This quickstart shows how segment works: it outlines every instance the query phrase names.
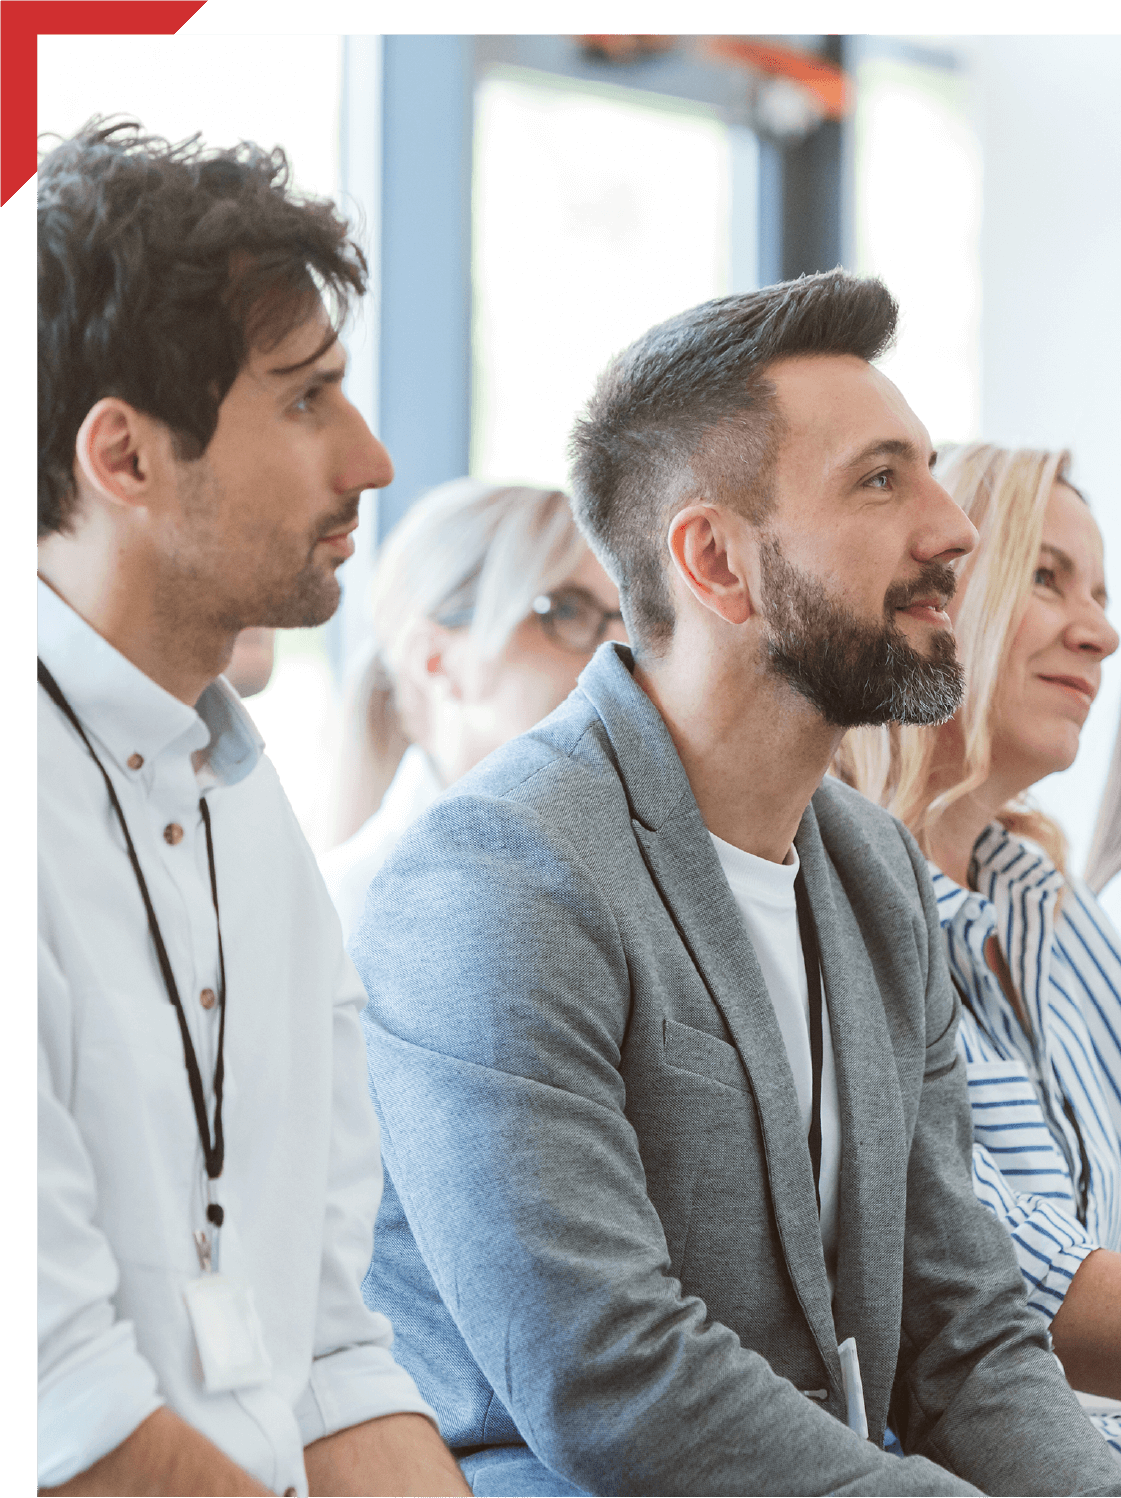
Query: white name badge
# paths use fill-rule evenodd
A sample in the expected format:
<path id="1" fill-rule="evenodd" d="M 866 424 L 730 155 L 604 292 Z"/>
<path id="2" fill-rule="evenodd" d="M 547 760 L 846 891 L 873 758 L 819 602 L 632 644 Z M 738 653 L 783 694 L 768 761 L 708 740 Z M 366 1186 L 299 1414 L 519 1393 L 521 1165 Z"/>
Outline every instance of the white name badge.
<path id="1" fill-rule="evenodd" d="M 849 1337 L 838 1348 L 847 1407 L 847 1425 L 864 1440 L 869 1438 L 863 1387 L 855 1338 Z"/>
<path id="2" fill-rule="evenodd" d="M 185 1286 L 184 1297 L 195 1335 L 207 1393 L 218 1393 L 260 1384 L 271 1378 L 272 1369 L 250 1288 L 216 1271 L 191 1281 Z"/>

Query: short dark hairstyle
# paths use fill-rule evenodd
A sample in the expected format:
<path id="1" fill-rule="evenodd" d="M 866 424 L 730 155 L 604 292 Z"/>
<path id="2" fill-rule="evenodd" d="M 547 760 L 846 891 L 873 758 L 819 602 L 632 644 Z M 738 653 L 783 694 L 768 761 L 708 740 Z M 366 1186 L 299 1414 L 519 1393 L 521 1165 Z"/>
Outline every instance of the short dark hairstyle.
<path id="1" fill-rule="evenodd" d="M 101 397 L 116 396 L 169 426 L 180 458 L 201 457 L 214 434 L 220 406 L 253 347 L 272 348 L 310 316 L 322 295 L 328 299 L 332 336 L 336 336 L 351 296 L 366 290 L 367 262 L 333 203 L 295 194 L 285 153 L 244 142 L 229 150 L 205 149 L 198 136 L 177 144 L 143 133 L 137 122 L 94 119 L 43 157 L 38 174 L 39 537 L 71 527 L 76 500 L 73 465 L 76 438 L 84 417 Z"/>
<path id="2" fill-rule="evenodd" d="M 570 447 L 574 509 L 582 530 L 619 585 L 622 612 L 636 652 L 660 650 L 672 635 L 675 618 L 666 576 L 666 531 L 672 515 L 702 492 L 759 524 L 774 504 L 770 480 L 783 428 L 773 386 L 764 376 L 769 364 L 793 355 L 847 354 L 871 361 L 891 346 L 899 309 L 880 280 L 856 278 L 839 269 L 741 294 L 714 299 L 655 326 L 610 362 L 573 431 Z"/>

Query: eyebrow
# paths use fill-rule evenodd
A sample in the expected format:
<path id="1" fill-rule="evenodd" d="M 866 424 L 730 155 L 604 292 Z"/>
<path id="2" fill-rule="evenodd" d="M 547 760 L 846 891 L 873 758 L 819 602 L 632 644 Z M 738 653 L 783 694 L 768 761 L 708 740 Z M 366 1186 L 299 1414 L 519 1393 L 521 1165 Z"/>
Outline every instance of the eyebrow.
<path id="1" fill-rule="evenodd" d="M 333 331 L 328 338 L 307 358 L 296 363 L 272 367 L 265 372 L 270 375 L 281 377 L 294 375 L 313 370 L 315 365 L 330 352 L 340 348 L 338 333 Z M 343 361 L 338 378 L 341 378 L 347 363 L 345 350 L 343 350 Z M 330 372 L 324 372 L 321 378 L 327 378 Z"/>
<path id="2" fill-rule="evenodd" d="M 908 461 L 920 461 L 920 451 L 914 443 L 907 439 L 889 438 L 874 441 L 851 458 L 844 460 L 841 466 L 845 468 L 856 468 L 878 457 L 891 456 L 898 457 Z"/>
<path id="3" fill-rule="evenodd" d="M 342 384 L 346 373 L 346 362 L 340 365 L 334 365 L 324 368 L 311 364 L 273 368 L 267 371 L 269 375 L 285 381 L 285 388 L 298 388 L 302 386 Z"/>
<path id="4" fill-rule="evenodd" d="M 1048 552 L 1064 570 L 1070 572 L 1075 571 L 1075 563 L 1068 553 L 1051 543 L 1041 542 L 1040 547 L 1041 552 Z"/>
<path id="5" fill-rule="evenodd" d="M 1063 572 L 1072 575 L 1076 573 L 1077 567 L 1072 557 L 1061 548 L 1046 542 L 1040 542 L 1040 551 L 1048 553 L 1055 561 Z M 1099 596 L 1108 603 L 1109 595 L 1104 582 L 1095 592 L 1095 596 Z"/>

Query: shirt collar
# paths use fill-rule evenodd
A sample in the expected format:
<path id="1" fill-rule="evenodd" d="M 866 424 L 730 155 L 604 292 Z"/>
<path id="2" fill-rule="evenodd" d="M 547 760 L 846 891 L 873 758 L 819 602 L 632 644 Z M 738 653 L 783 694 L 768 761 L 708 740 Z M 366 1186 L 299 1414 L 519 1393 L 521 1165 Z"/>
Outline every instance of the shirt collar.
<path id="1" fill-rule="evenodd" d="M 940 924 L 944 926 L 951 922 L 973 893 L 958 884 L 928 859 L 927 864 L 937 901 Z"/>
<path id="2" fill-rule="evenodd" d="M 234 691 L 221 676 L 207 686 L 194 709 L 167 692 L 107 642 L 40 578 L 38 582 L 38 652 L 84 727 L 95 736 L 122 770 L 128 770 L 131 756 L 140 755 L 148 764 L 175 743 L 183 753 L 205 749 L 205 762 L 216 783 L 232 784 L 249 774 L 259 758 L 264 744 Z"/>
<path id="3" fill-rule="evenodd" d="M 1017 889 L 1030 888 L 1037 891 L 1041 905 L 1054 903 L 1064 879 L 1053 863 L 1038 845 L 1025 842 L 1008 831 L 1001 823 L 994 821 L 987 826 L 974 845 L 972 863 L 978 886 L 977 892 L 964 888 L 927 859 L 938 905 L 940 922 L 945 927 L 969 902 L 971 918 L 976 919 L 978 911 L 1005 903 Z"/>
<path id="4" fill-rule="evenodd" d="M 1064 882 L 1063 877 L 1042 848 L 1011 833 L 1001 823 L 993 821 L 988 826 L 974 845 L 973 861 L 978 889 L 994 903 L 1001 904 L 1030 890 L 1035 891 L 1040 901 L 1055 902 Z"/>
<path id="5" fill-rule="evenodd" d="M 974 844 L 972 865 L 979 891 L 965 891 L 940 871 L 932 870 L 942 926 L 948 930 L 952 966 L 955 947 L 967 949 L 975 977 L 972 994 L 978 1016 L 992 1036 L 1014 1033 L 1008 1028 L 1014 1012 L 985 956 L 985 943 L 996 932 L 1014 983 L 1032 1020 L 1029 1047 L 1042 1076 L 1051 1077 L 1050 1057 L 1055 1038 L 1044 1012 L 1050 985 L 1054 925 L 1063 877 L 1040 847 L 1011 833 L 1000 822 L 990 823 Z"/>

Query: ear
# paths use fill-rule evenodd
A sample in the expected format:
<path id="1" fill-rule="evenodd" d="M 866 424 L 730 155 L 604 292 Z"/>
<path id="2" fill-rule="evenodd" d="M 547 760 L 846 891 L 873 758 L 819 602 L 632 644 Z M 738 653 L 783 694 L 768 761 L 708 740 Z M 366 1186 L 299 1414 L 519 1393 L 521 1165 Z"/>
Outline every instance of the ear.
<path id="1" fill-rule="evenodd" d="M 80 486 L 91 489 L 111 504 L 132 507 L 146 506 L 152 500 L 155 480 L 163 460 L 170 457 L 170 435 L 163 425 L 117 397 L 105 397 L 95 403 L 86 416 L 78 432 L 75 454 L 75 477 Z"/>
<path id="2" fill-rule="evenodd" d="M 696 503 L 683 509 L 672 518 L 667 537 L 669 551 L 678 575 L 697 601 L 730 624 L 742 624 L 757 612 L 750 579 L 750 572 L 741 534 L 746 523 L 721 507 Z"/>
<path id="3" fill-rule="evenodd" d="M 464 695 L 463 688 L 460 652 L 457 647 L 464 632 L 451 630 L 431 619 L 424 619 L 415 628 L 403 654 L 401 670 L 428 700 L 434 692 L 459 700 Z"/>

